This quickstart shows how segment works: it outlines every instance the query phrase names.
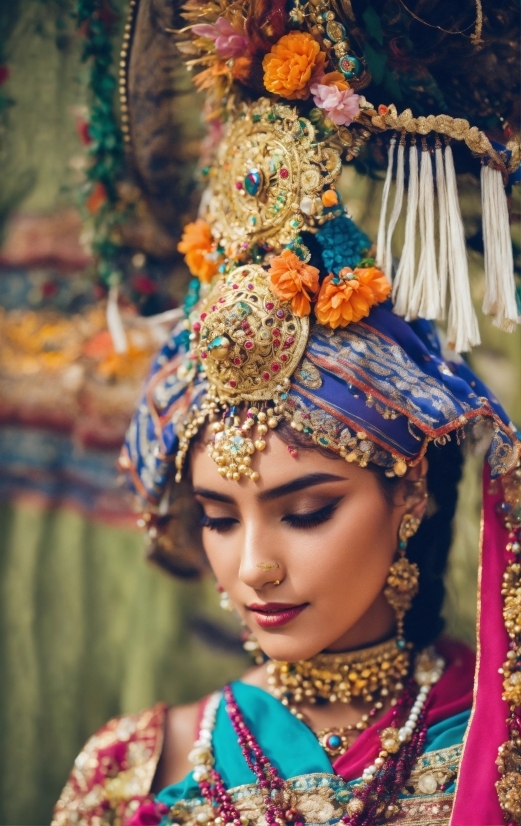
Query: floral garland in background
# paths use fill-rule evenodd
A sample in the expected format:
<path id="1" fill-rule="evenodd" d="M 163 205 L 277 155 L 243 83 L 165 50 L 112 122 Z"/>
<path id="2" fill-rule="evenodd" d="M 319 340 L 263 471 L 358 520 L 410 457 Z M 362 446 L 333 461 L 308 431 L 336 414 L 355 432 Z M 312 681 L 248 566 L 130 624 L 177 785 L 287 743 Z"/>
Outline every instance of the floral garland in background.
<path id="1" fill-rule="evenodd" d="M 130 304 L 133 310 L 146 316 L 157 314 L 176 306 L 164 278 L 170 274 L 170 263 L 161 261 L 161 254 L 165 255 L 165 236 L 159 238 L 163 248 L 151 261 L 139 245 L 139 238 L 134 237 L 137 225 L 143 219 L 151 218 L 140 191 L 129 177 L 124 148 L 127 116 L 122 105 L 122 127 L 117 110 L 117 96 L 118 88 L 115 43 L 122 17 L 115 0 L 78 0 L 76 11 L 77 27 L 83 39 L 82 60 L 89 67 L 87 84 L 89 103 L 88 116 L 77 121 L 77 131 L 87 153 L 86 175 L 80 193 L 84 222 L 82 239 L 93 259 L 93 274 L 98 298 L 108 295 L 107 320 L 116 351 L 123 352 L 128 348 L 118 307 L 119 303 Z M 130 39 L 127 31 L 131 23 L 128 17 L 124 35 L 124 44 Z"/>
<path id="2" fill-rule="evenodd" d="M 78 27 L 84 38 L 82 61 L 89 64 L 90 71 L 88 85 L 91 99 L 89 121 L 83 125 L 82 136 L 90 161 L 86 173 L 86 182 L 83 192 L 84 205 L 91 220 L 86 235 L 95 259 L 96 273 L 100 283 L 108 289 L 121 284 L 122 274 L 115 261 L 119 250 L 118 228 L 125 219 L 125 210 L 120 198 L 118 187 L 123 175 L 124 157 L 121 131 L 115 115 L 115 97 L 117 82 L 112 72 L 113 56 L 113 34 L 118 21 L 118 13 L 112 0 L 78 0 L 77 13 Z"/>

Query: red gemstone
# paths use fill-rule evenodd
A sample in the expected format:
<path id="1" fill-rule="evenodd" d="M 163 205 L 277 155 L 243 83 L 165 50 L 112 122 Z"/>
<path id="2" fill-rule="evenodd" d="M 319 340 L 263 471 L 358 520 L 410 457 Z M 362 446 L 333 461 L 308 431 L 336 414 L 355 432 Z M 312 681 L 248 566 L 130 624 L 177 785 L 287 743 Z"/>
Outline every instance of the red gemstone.
<path id="1" fill-rule="evenodd" d="M 275 347 L 279 347 L 280 345 L 280 340 L 277 339 L 273 341 L 273 346 Z"/>
<path id="2" fill-rule="evenodd" d="M 284 179 L 288 177 L 288 170 L 285 168 L 281 168 L 280 173 L 279 173 L 281 178 L 285 178 Z"/>
<path id="3" fill-rule="evenodd" d="M 247 329 L 249 328 L 249 322 L 245 320 L 241 324 L 242 329 L 246 330 Z"/>
<path id="4" fill-rule="evenodd" d="M 293 344 L 295 340 L 294 337 L 290 336 L 286 339 L 286 343 L 289 345 Z"/>
<path id="5" fill-rule="evenodd" d="M 235 184 L 236 189 L 241 190 L 243 189 L 243 185 L 241 181 L 237 181 Z"/>
<path id="6" fill-rule="evenodd" d="M 219 303 L 223 303 L 225 302 L 225 298 L 223 297 L 222 296 L 219 300 Z"/>
<path id="7" fill-rule="evenodd" d="M 268 372 L 264 372 L 262 375 L 263 380 L 267 381 L 268 380 L 270 379 L 270 374 Z"/>
<path id="8" fill-rule="evenodd" d="M 207 315 L 206 313 L 202 313 L 200 316 L 200 318 L 203 322 L 206 319 Z"/>
<path id="9" fill-rule="evenodd" d="M 199 332 L 201 328 L 201 326 L 199 322 L 195 322 L 193 325 L 193 329 L 195 332 Z"/>
<path id="10" fill-rule="evenodd" d="M 249 290 L 253 290 L 254 289 L 254 285 L 250 283 L 250 284 L 247 285 L 247 287 Z"/>
<path id="11" fill-rule="evenodd" d="M 287 354 L 282 354 L 280 355 L 280 359 L 282 362 L 286 362 L 288 359 L 288 358 Z"/>
<path id="12" fill-rule="evenodd" d="M 233 284 L 232 287 L 234 289 L 238 289 L 238 285 L 237 284 Z"/>
<path id="13" fill-rule="evenodd" d="M 234 364 L 237 365 L 241 365 L 241 359 L 237 357 L 238 358 L 234 358 Z"/>
<path id="14" fill-rule="evenodd" d="M 266 305 L 266 309 L 268 310 L 272 310 L 274 307 L 274 303 L 272 302 L 267 302 Z"/>
<path id="15" fill-rule="evenodd" d="M 202 352 L 201 354 L 201 358 L 204 359 L 208 358 L 207 357 L 207 353 L 206 352 Z"/>
<path id="16" fill-rule="evenodd" d="M 252 341 L 251 340 L 247 340 L 249 341 L 246 341 L 244 346 L 245 346 L 246 349 L 250 349 L 254 346 Z"/>
<path id="17" fill-rule="evenodd" d="M 278 328 L 274 328 L 276 329 L 272 330 L 273 337 L 280 337 L 281 334 L 279 329 Z"/>
<path id="18" fill-rule="evenodd" d="M 271 370 L 274 372 L 278 372 L 280 368 L 280 364 L 279 364 L 276 362 L 271 365 Z"/>
<path id="19" fill-rule="evenodd" d="M 230 379 L 229 384 L 231 387 L 235 387 L 237 383 L 236 382 L 235 380 L 231 380 Z"/>

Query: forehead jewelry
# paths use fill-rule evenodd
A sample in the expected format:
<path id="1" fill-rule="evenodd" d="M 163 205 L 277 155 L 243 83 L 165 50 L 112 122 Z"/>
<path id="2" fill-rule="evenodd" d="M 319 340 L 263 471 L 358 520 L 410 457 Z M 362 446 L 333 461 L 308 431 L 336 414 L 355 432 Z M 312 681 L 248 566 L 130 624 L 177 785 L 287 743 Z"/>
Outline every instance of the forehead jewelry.
<path id="1" fill-rule="evenodd" d="M 264 571 L 268 571 L 273 569 L 277 569 L 280 567 L 278 563 L 273 563 L 259 562 L 256 567 L 257 567 Z"/>

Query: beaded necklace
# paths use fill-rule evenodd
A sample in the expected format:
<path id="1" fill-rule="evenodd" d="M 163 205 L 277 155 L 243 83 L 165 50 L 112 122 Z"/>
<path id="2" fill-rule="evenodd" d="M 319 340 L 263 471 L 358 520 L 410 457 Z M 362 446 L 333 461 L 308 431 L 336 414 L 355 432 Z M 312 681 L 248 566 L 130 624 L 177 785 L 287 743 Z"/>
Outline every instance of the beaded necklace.
<path id="1" fill-rule="evenodd" d="M 392 711 L 392 724 L 381 732 L 382 748 L 375 762 L 364 770 L 361 781 L 352 788 L 353 796 L 346 806 L 347 811 L 340 821 L 344 826 L 372 826 L 379 817 L 389 818 L 399 811 L 396 801 L 418 757 L 422 754 L 427 731 L 425 704 L 431 688 L 440 679 L 445 663 L 431 648 L 420 653 L 417 658 L 414 677 L 409 680 Z M 208 801 L 214 813 L 213 822 L 216 826 L 245 826 L 248 819 L 241 816 L 214 765 L 212 738 L 217 710 L 224 696 L 226 711 L 237 736 L 237 740 L 247 764 L 256 777 L 266 807 L 264 815 L 268 826 L 304 826 L 305 820 L 301 812 L 285 806 L 284 781 L 265 755 L 247 725 L 231 688 L 228 684 L 222 691 L 211 696 L 204 709 L 198 738 L 188 758 L 194 766 L 193 775 L 200 788 L 202 796 Z"/>

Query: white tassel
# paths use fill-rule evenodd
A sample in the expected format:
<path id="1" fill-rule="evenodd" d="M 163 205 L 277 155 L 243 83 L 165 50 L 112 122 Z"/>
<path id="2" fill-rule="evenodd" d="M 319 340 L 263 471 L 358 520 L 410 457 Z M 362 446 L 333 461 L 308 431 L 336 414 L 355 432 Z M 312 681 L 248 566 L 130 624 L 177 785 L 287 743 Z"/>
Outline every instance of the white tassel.
<path id="1" fill-rule="evenodd" d="M 408 317 L 413 288 L 416 265 L 415 246 L 415 241 L 418 205 L 418 153 L 415 141 L 411 146 L 409 152 L 409 181 L 404 244 L 400 261 L 394 282 L 392 294 L 395 312 L 402 317 Z"/>
<path id="2" fill-rule="evenodd" d="M 440 313 L 439 302 L 439 289 L 436 256 L 434 207 L 434 193 L 433 170 L 430 152 L 424 139 L 422 148 L 420 174 L 419 207 L 421 249 L 416 282 L 412 294 L 407 316 L 408 320 L 419 317 L 432 320 L 437 319 Z"/>
<path id="3" fill-rule="evenodd" d="M 106 314 L 107 324 L 112 340 L 115 352 L 120 354 L 127 352 L 128 348 L 127 340 L 118 305 L 118 286 L 112 286 L 109 291 Z"/>
<path id="4" fill-rule="evenodd" d="M 396 181 L 395 196 L 393 207 L 388 224 L 384 259 L 382 263 L 382 268 L 388 279 L 392 281 L 392 267 L 393 263 L 391 246 L 393 234 L 402 210 L 404 190 L 404 160 L 405 146 L 403 141 L 400 141 L 397 153 Z"/>
<path id="5" fill-rule="evenodd" d="M 396 139 L 393 135 L 390 142 L 388 154 L 388 163 L 386 176 L 383 191 L 377 239 L 376 262 L 381 269 L 384 265 L 384 261 L 386 242 L 386 220 L 388 200 L 392 179 L 394 152 Z"/>
<path id="6" fill-rule="evenodd" d="M 438 141 L 435 150 L 436 176 L 436 186 L 438 199 L 439 221 L 439 246 L 438 269 L 439 291 L 439 309 L 438 320 L 444 320 L 446 315 L 448 277 L 448 223 L 447 196 L 443 155 L 441 144 Z"/>
<path id="7" fill-rule="evenodd" d="M 510 232 L 508 208 L 501 172 L 483 163 L 481 171 L 482 217 L 485 263 L 485 293 L 483 303 L 483 312 L 493 316 L 494 325 L 508 332 L 512 332 L 519 321 L 516 298 L 512 245 Z"/>
<path id="8" fill-rule="evenodd" d="M 457 352 L 465 352 L 480 343 L 480 338 L 477 318 L 472 302 L 469 280 L 468 265 L 464 232 L 458 196 L 457 185 L 452 152 L 450 145 L 445 147 L 445 176 L 447 199 L 449 280 L 451 299 L 448 317 L 448 340 Z"/>

